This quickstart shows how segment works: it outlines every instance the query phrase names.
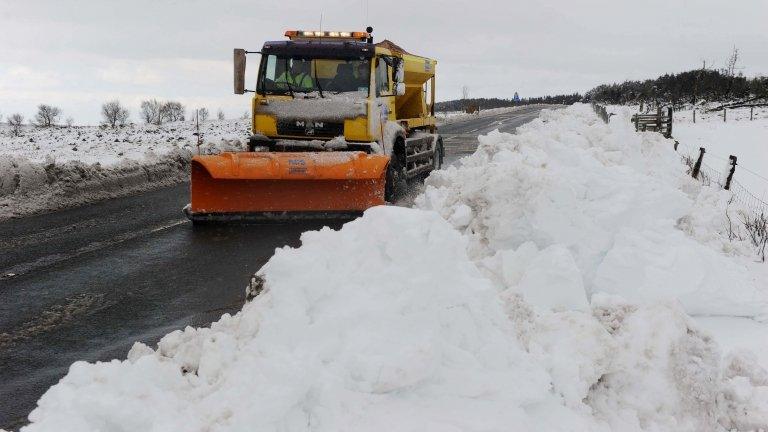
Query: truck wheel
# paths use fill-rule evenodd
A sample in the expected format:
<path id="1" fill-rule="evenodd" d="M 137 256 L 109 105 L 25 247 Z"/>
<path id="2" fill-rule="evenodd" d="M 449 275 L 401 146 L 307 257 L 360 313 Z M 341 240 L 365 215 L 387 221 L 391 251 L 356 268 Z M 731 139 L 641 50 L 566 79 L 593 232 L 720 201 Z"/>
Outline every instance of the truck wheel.
<path id="1" fill-rule="evenodd" d="M 404 196 L 407 191 L 407 180 L 405 167 L 401 160 L 402 158 L 397 155 L 393 155 L 390 159 L 387 169 L 385 191 L 385 200 L 390 203 L 394 203 L 398 199 Z"/>

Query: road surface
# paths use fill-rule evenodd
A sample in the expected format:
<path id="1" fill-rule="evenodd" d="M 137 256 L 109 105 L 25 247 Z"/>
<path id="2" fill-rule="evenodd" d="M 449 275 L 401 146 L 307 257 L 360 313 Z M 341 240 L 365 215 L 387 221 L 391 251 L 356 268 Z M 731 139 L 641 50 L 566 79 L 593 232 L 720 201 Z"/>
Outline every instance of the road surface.
<path id="1" fill-rule="evenodd" d="M 251 275 L 271 257 L 275 249 L 286 245 L 298 246 L 301 232 L 322 227 L 322 223 L 282 224 L 194 228 L 181 216 L 181 209 L 188 201 L 188 184 L 182 184 L 130 197 L 107 201 L 73 209 L 0 223 L 0 428 L 15 429 L 26 423 L 27 416 L 45 390 L 66 374 L 70 364 L 78 360 L 95 361 L 124 357 L 135 340 L 154 345 L 163 335 L 186 326 L 205 326 L 226 312 L 235 313 L 244 303 L 244 289 Z M 540 107 L 528 107 L 509 113 L 474 118 L 440 126 L 446 149 L 446 163 L 452 163 L 475 148 L 477 135 L 496 129 L 508 132 L 538 116 Z"/>

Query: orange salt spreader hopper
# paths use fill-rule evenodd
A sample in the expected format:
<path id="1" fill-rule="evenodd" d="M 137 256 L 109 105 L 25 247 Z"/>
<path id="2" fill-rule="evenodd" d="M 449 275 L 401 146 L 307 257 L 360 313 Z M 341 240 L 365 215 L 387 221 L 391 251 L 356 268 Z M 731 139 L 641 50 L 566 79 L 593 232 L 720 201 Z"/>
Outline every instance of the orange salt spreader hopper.
<path id="1" fill-rule="evenodd" d="M 308 218 L 316 219 L 350 218 L 371 207 L 384 204 L 385 176 L 389 157 L 382 155 L 369 155 L 363 152 L 243 152 L 193 157 L 191 169 L 191 204 L 184 209 L 187 216 L 194 222 L 223 221 L 265 221 Z"/>

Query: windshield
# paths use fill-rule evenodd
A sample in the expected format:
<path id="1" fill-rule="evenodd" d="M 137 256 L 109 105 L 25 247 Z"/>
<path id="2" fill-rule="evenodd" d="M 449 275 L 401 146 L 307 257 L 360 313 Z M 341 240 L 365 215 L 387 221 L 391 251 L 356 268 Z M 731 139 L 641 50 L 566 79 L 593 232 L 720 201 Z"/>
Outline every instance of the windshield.
<path id="1" fill-rule="evenodd" d="M 368 93 L 370 82 L 370 59 L 333 59 L 286 57 L 271 54 L 263 56 L 257 86 L 258 92 L 262 94 L 290 94 L 294 93 L 323 92 L 337 93 L 358 91 Z"/>

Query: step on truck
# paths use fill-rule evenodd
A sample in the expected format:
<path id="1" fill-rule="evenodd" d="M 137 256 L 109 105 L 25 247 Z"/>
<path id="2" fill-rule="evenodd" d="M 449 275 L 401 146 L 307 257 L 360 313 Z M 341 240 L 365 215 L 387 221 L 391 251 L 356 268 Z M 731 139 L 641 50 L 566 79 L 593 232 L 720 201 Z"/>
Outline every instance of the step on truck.
<path id="1" fill-rule="evenodd" d="M 234 92 L 238 94 L 253 93 L 251 101 L 251 135 L 248 141 L 248 151 L 194 156 L 191 165 L 191 201 L 184 211 L 193 222 L 282 220 L 300 218 L 350 218 L 370 207 L 395 201 L 405 193 L 410 182 L 422 179 L 430 172 L 441 167 L 444 153 L 442 140 L 436 129 L 434 110 L 436 60 L 412 54 L 387 39 L 374 44 L 370 27 L 364 32 L 290 30 L 285 33 L 287 40 L 265 42 L 260 52 L 234 49 Z M 259 67 L 255 88 L 245 90 L 246 56 L 250 54 L 259 55 Z"/>

